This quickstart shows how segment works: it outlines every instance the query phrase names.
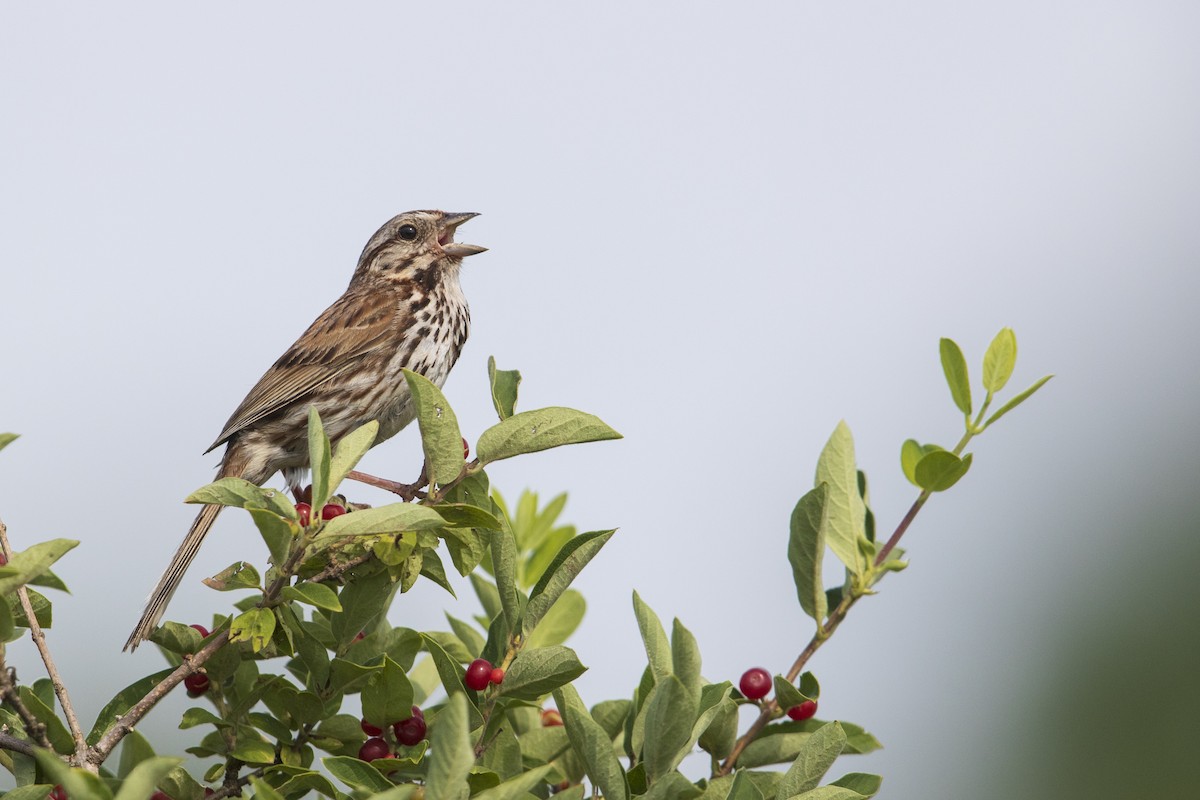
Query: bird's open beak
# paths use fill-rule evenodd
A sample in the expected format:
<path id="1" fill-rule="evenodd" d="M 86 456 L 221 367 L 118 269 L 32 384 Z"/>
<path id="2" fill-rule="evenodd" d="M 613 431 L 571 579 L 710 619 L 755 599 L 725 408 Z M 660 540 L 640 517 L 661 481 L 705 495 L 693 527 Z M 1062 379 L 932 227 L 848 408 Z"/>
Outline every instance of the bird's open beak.
<path id="1" fill-rule="evenodd" d="M 455 242 L 454 235 L 457 228 L 470 219 L 479 215 L 474 212 L 466 212 L 462 213 L 444 213 L 438 243 L 444 253 L 452 257 L 459 258 L 484 252 L 488 248 L 470 244 Z"/>

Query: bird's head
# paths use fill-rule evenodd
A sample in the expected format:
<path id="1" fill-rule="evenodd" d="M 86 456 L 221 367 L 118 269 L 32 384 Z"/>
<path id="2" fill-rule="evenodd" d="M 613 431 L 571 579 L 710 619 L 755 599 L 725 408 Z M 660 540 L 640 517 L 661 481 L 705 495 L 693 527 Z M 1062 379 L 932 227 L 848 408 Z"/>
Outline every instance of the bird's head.
<path id="1" fill-rule="evenodd" d="M 464 257 L 483 252 L 488 248 L 454 241 L 457 228 L 478 214 L 473 212 L 455 213 L 434 210 L 405 212 L 386 222 L 368 241 L 360 257 L 352 282 L 368 279 L 403 280 L 437 276 L 448 269 L 456 271 Z"/>

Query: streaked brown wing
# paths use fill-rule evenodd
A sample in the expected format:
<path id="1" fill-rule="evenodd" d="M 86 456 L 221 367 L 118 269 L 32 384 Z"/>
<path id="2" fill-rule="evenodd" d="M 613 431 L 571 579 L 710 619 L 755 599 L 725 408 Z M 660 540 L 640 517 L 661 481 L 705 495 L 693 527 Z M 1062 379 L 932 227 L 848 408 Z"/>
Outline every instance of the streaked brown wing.
<path id="1" fill-rule="evenodd" d="M 250 426 L 307 395 L 317 388 L 353 368 L 368 353 L 398 341 L 399 320 L 395 295 L 385 291 L 346 293 L 320 315 L 303 335 L 292 345 L 260 379 L 235 411 L 216 440 L 206 452 L 210 451 Z"/>

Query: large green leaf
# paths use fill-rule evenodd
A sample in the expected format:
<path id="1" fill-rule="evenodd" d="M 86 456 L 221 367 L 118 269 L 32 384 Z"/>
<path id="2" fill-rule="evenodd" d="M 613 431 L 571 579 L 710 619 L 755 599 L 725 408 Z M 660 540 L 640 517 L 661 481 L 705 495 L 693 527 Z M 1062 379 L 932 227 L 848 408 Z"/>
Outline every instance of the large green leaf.
<path id="1" fill-rule="evenodd" d="M 533 650 L 522 650 L 512 662 L 500 687 L 502 696 L 526 700 L 535 700 L 572 681 L 587 669 L 579 661 L 574 651 L 564 646 L 559 645 Z"/>
<path id="2" fill-rule="evenodd" d="M 372 420 L 341 437 L 330 460 L 329 486 L 331 492 L 335 491 L 349 472 L 353 470 L 358 462 L 373 445 L 378 434 L 379 424 L 377 420 Z"/>
<path id="3" fill-rule="evenodd" d="M 442 392 L 434 383 L 424 376 L 406 369 L 402 371 L 414 401 L 421 434 L 426 466 L 426 475 L 431 486 L 444 485 L 458 477 L 464 466 L 462 439 L 456 416 Z"/>
<path id="4" fill-rule="evenodd" d="M 858 488 L 858 478 L 853 437 L 845 421 L 840 421 L 831 435 L 818 460 L 815 484 L 827 483 L 825 542 L 841 562 L 855 575 L 863 575 L 868 563 L 859 542 L 865 541 L 865 505 Z"/>
<path id="5" fill-rule="evenodd" d="M 825 724 L 811 735 L 801 748 L 792 765 L 784 776 L 776 795 L 776 800 L 784 800 L 815 788 L 836 759 L 844 750 L 848 738 L 837 721 Z"/>
<path id="6" fill-rule="evenodd" d="M 185 499 L 185 503 L 198 504 L 211 504 L 236 507 L 267 509 L 293 520 L 298 519 L 295 507 L 284 493 L 274 489 L 264 488 L 238 477 L 225 477 L 196 490 Z"/>
<path id="7" fill-rule="evenodd" d="M 49 567 L 69 551 L 78 545 L 78 541 L 66 539 L 55 539 L 33 545 L 23 550 L 12 554 L 6 566 L 0 568 L 0 596 L 6 595 L 48 571 Z"/>
<path id="8" fill-rule="evenodd" d="M 829 491 L 828 484 L 823 482 L 798 500 L 791 516 L 788 554 L 799 601 L 803 611 L 815 620 L 819 629 L 823 625 L 828 612 L 827 603 L 822 577 L 822 564 L 825 549 L 826 529 L 828 523 L 827 502 Z"/>
<path id="9" fill-rule="evenodd" d="M 697 718 L 698 698 L 691 693 L 675 675 L 668 675 L 658 679 L 647 701 L 643 757 L 646 765 L 647 778 L 652 784 L 659 778 L 676 768 L 688 751 L 688 741 Z"/>
<path id="10" fill-rule="evenodd" d="M 915 471 L 916 482 L 921 488 L 935 492 L 945 491 L 957 483 L 968 471 L 972 462 L 972 455 L 968 454 L 961 459 L 949 451 L 942 450 L 929 453 L 918 462 Z"/>
<path id="11" fill-rule="evenodd" d="M 411 708 L 413 701 L 413 688 L 403 668 L 390 658 L 384 656 L 382 669 L 372 674 L 362 692 L 362 701 L 364 716 L 369 722 L 379 727 L 406 719 L 412 715 Z"/>
<path id="12" fill-rule="evenodd" d="M 318 539 L 326 539 L 343 536 L 379 534 L 392 534 L 410 531 L 436 530 L 446 525 L 442 517 L 431 507 L 407 503 L 393 503 L 380 507 L 363 509 L 335 517 L 325 523 Z"/>
<path id="13" fill-rule="evenodd" d="M 660 620 L 650 607 L 642 601 L 638 593 L 633 591 L 633 600 L 635 615 L 647 655 L 649 665 L 656 680 L 672 673 L 673 661 L 670 646 L 664 629 Z"/>
<path id="14" fill-rule="evenodd" d="M 612 747 L 612 736 L 598 723 L 589 714 L 574 687 L 568 684 L 554 691 L 555 702 L 562 715 L 567 734 L 575 750 L 583 760 L 587 774 L 593 783 L 601 789 L 604 797 L 610 800 L 629 800 L 630 792 L 625 773 Z"/>
<path id="15" fill-rule="evenodd" d="M 531 411 L 517 413 L 485 431 L 479 438 L 476 448 L 477 458 L 484 464 L 520 455 L 544 450 L 563 445 L 622 438 L 618 433 L 594 415 L 568 408 L 550 407 Z"/>
<path id="16" fill-rule="evenodd" d="M 429 761 L 427 780 L 427 796 L 441 800 L 465 800 L 469 792 L 468 777 L 475 760 L 474 752 L 469 737 L 467 702 L 465 695 L 460 692 L 451 693 L 448 701 L 436 719 L 431 736 L 431 755 Z"/>
<path id="17" fill-rule="evenodd" d="M 584 533 L 569 540 L 561 549 L 532 590 L 521 621 L 522 632 L 526 636 L 530 635 L 545 615 L 582 570 L 607 542 L 615 531 L 605 531 Z"/>
<path id="18" fill-rule="evenodd" d="M 316 509 L 321 509 L 328 500 L 332 493 L 330 468 L 331 454 L 330 442 L 324 431 L 323 425 L 315 405 L 310 405 L 309 410 L 307 431 L 312 484 L 311 506 Z"/>
<path id="19" fill-rule="evenodd" d="M 182 763 L 183 759 L 170 757 L 155 757 L 144 760 L 134 767 L 122 783 L 113 800 L 144 800 L 154 794 L 158 783 L 178 765 Z"/>

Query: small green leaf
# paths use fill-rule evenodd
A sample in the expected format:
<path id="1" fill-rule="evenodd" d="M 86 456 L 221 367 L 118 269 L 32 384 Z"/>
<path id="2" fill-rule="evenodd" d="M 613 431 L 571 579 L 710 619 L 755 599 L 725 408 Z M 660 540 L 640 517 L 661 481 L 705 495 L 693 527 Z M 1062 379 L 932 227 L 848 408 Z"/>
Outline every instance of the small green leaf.
<path id="1" fill-rule="evenodd" d="M 777 800 L 784 800 L 815 788 L 836 759 L 844 750 L 847 738 L 838 722 L 830 722 L 815 731 L 805 743 L 781 782 L 776 795 Z"/>
<path id="2" fill-rule="evenodd" d="M 285 493 L 274 489 L 264 488 L 243 479 L 235 477 L 226 477 L 198 489 L 185 499 L 186 504 L 209 504 L 245 508 L 261 508 L 273 511 L 292 520 L 298 519 L 295 508 Z"/>
<path id="3" fill-rule="evenodd" d="M 31 588 L 26 587 L 26 592 L 34 612 L 35 618 L 40 626 L 45 629 L 51 628 L 53 622 L 52 605 L 46 597 Z M 15 626 L 29 628 L 30 624 L 24 609 L 22 605 L 17 605 L 13 610 L 13 621 Z"/>
<path id="4" fill-rule="evenodd" d="M 579 661 L 574 651 L 560 645 L 532 650 L 522 650 L 512 662 L 500 687 L 500 693 L 506 697 L 527 700 L 535 700 L 572 681 L 587 670 Z"/>
<path id="5" fill-rule="evenodd" d="M 276 626 L 276 617 L 270 608 L 254 608 L 235 617 L 231 625 L 229 642 L 249 641 L 253 652 L 259 652 L 270 641 Z"/>
<path id="6" fill-rule="evenodd" d="M 46 734 L 57 753 L 65 754 L 72 754 L 74 750 L 74 742 L 70 732 L 62 721 L 56 714 L 52 706 L 53 696 L 46 703 L 29 686 L 19 686 L 18 691 L 20 698 L 37 719 L 46 726 Z"/>
<path id="7" fill-rule="evenodd" d="M 549 610 L 582 570 L 607 542 L 615 531 L 611 530 L 585 533 L 570 539 L 560 550 L 531 592 L 521 622 L 522 633 L 528 637 Z"/>
<path id="8" fill-rule="evenodd" d="M 672 671 L 690 693 L 699 698 L 702 684 L 701 671 L 702 658 L 695 637 L 678 618 L 674 618 L 671 637 Z"/>
<path id="9" fill-rule="evenodd" d="M 186 709 L 181 719 L 179 726 L 180 729 L 186 729 L 205 724 L 211 724 L 221 728 L 223 726 L 228 727 L 229 723 L 224 722 L 222 719 L 206 709 L 197 706 Z"/>
<path id="10" fill-rule="evenodd" d="M 630 792 L 625 773 L 612 747 L 612 736 L 598 723 L 589 714 L 574 687 L 568 684 L 554 691 L 555 702 L 562 715 L 567 735 L 572 745 L 584 762 L 586 773 L 593 783 L 601 789 L 604 797 L 610 800 L 629 800 Z"/>
<path id="11" fill-rule="evenodd" d="M 493 534 L 490 539 L 490 553 L 493 570 L 506 624 L 510 631 L 514 631 L 520 620 L 522 606 L 521 593 L 517 586 L 518 553 L 512 532 L 506 528 Z"/>
<path id="12" fill-rule="evenodd" d="M 261 578 L 256 569 L 250 564 L 246 562 L 236 562 L 216 575 L 201 581 L 206 585 L 218 591 L 227 591 L 251 588 L 260 588 Z"/>
<path id="13" fill-rule="evenodd" d="M 154 794 L 157 783 L 177 766 L 182 763 L 183 759 L 168 757 L 153 757 L 140 762 L 121 783 L 120 787 L 113 800 L 144 800 Z"/>
<path id="14" fill-rule="evenodd" d="M 943 337 L 940 341 L 940 352 L 942 367 L 954 401 L 956 405 L 963 414 L 969 416 L 972 410 L 969 376 L 966 361 L 960 348 L 953 340 Z"/>
<path id="15" fill-rule="evenodd" d="M 0 433 L 0 450 L 4 449 L 8 445 L 13 441 L 19 437 L 19 434 L 9 433 Z"/>
<path id="16" fill-rule="evenodd" d="M 35 544 L 21 551 L 12 553 L 4 570 L 0 575 L 0 596 L 13 592 L 20 586 L 47 572 L 49 567 L 77 545 L 78 541 L 66 539 L 55 539 Z"/>
<path id="17" fill-rule="evenodd" d="M 285 800 L 284 796 L 278 791 L 264 780 L 257 777 L 252 777 L 250 781 L 251 785 L 254 790 L 254 800 Z"/>
<path id="18" fill-rule="evenodd" d="M 362 691 L 362 702 L 365 719 L 381 728 L 387 725 L 410 717 L 413 703 L 413 688 L 403 668 L 390 658 L 384 656 L 383 669 L 373 673 Z"/>
<path id="19" fill-rule="evenodd" d="M 294 586 L 287 586 L 281 592 L 283 599 L 292 600 L 319 608 L 337 612 L 343 610 L 336 593 L 326 585 L 313 583 L 301 583 Z"/>
<path id="20" fill-rule="evenodd" d="M 817 787 L 798 795 L 795 795 L 788 800 L 865 800 L 863 795 L 851 789 L 831 784 L 826 786 Z"/>
<path id="21" fill-rule="evenodd" d="M 988 418 L 984 424 L 985 429 L 1026 400 L 1054 376 L 1052 375 L 1047 375 L 1038 380 L 1031 386 L 1008 401 L 999 409 Z"/>
<path id="22" fill-rule="evenodd" d="M 329 492 L 334 492 L 357 463 L 373 445 L 378 434 L 379 424 L 377 420 L 371 420 L 342 437 L 338 442 L 330 461 Z"/>
<path id="23" fill-rule="evenodd" d="M 913 439 L 908 439 L 903 442 L 900 455 L 902 471 L 906 478 L 916 486 L 915 468 L 920 459 L 925 453 L 919 442 Z"/>
<path id="24" fill-rule="evenodd" d="M 451 694 L 448 701 L 437 718 L 430 738 L 431 754 L 428 764 L 427 796 L 441 800 L 465 800 L 470 792 L 467 779 L 476 758 L 469 737 L 467 702 L 464 693 L 456 692 Z"/>
<path id="25" fill-rule="evenodd" d="M 140 679 L 121 690 L 100 712 L 92 729 L 87 736 L 88 745 L 95 745 L 108 728 L 129 710 L 136 702 L 140 700 L 153 688 L 174 671 L 174 667 L 170 667 Z"/>
<path id="26" fill-rule="evenodd" d="M 814 619 L 819 627 L 823 624 L 828 612 L 822 578 L 822 563 L 825 552 L 825 532 L 828 520 L 827 506 L 828 484 L 823 482 L 800 498 L 792 513 L 788 549 L 788 560 L 791 565 L 799 602 L 804 612 Z"/>
<path id="27" fill-rule="evenodd" d="M 860 541 L 865 541 L 865 505 L 858 488 L 858 472 L 855 461 L 854 441 L 850 429 L 844 421 L 840 421 L 824 447 L 818 461 L 814 485 L 828 484 L 825 506 L 825 542 L 843 564 L 855 575 L 862 575 L 867 567 L 867 560 L 859 545 Z"/>
<path id="28" fill-rule="evenodd" d="M 455 414 L 442 392 L 431 380 L 406 368 L 403 372 L 416 408 L 417 420 L 420 428 L 426 464 L 426 475 L 431 486 L 444 485 L 458 477 L 464 468 L 462 437 Z"/>
<path id="29" fill-rule="evenodd" d="M 294 538 L 301 530 L 297 523 L 282 518 L 272 511 L 261 509 L 252 508 L 248 510 L 271 556 L 272 564 L 281 565 L 285 563 Z"/>
<path id="30" fill-rule="evenodd" d="M 488 372 L 493 404 L 501 421 L 510 417 L 514 414 L 521 377 L 520 371 L 514 370 L 497 370 L 494 356 L 489 356 L 488 363 Z"/>
<path id="31" fill-rule="evenodd" d="M 780 675 L 775 675 L 774 680 L 775 699 L 780 709 L 785 712 L 790 709 L 801 704 L 807 700 L 816 700 L 814 696 L 808 696 L 801 690 Z"/>
<path id="32" fill-rule="evenodd" d="M 672 673 L 673 663 L 670 647 L 665 631 L 660 620 L 650 607 L 643 602 L 636 590 L 633 593 L 634 611 L 647 655 L 649 665 L 656 681 Z"/>
<path id="33" fill-rule="evenodd" d="M 363 509 L 335 517 L 325 523 L 317 539 L 324 540 L 334 537 L 377 534 L 394 534 L 409 531 L 435 530 L 445 526 L 445 520 L 431 507 L 407 503 L 394 503 L 385 506 Z"/>
<path id="34" fill-rule="evenodd" d="M 877 775 L 862 773 L 849 773 L 833 782 L 829 785 L 849 789 L 867 798 L 874 796 L 881 789 L 882 778 Z"/>
<path id="35" fill-rule="evenodd" d="M 972 455 L 968 454 L 961 459 L 948 451 L 937 451 L 926 454 L 918 463 L 915 471 L 918 486 L 926 490 L 936 492 L 944 491 L 950 488 L 968 472 L 972 461 Z"/>
<path id="36" fill-rule="evenodd" d="M 325 433 L 320 416 L 314 404 L 309 407 L 307 434 L 309 451 L 309 461 L 312 478 L 312 489 L 311 504 L 313 508 L 321 509 L 331 496 L 330 473 L 330 463 L 331 457 L 329 440 Z"/>
<path id="37" fill-rule="evenodd" d="M 687 744 L 698 713 L 698 698 L 688 691 L 681 681 L 673 675 L 667 675 L 658 680 L 647 701 L 645 724 L 645 739 L 643 755 L 648 780 L 652 784 L 659 778 L 676 768 L 687 752 Z"/>
<path id="38" fill-rule="evenodd" d="M 567 408 L 551 407 L 532 411 L 517 413 L 485 431 L 480 437 L 475 451 L 480 462 L 485 464 L 527 453 L 536 452 L 563 445 L 622 438 L 620 434 L 593 415 Z"/>
<path id="39" fill-rule="evenodd" d="M 345 756 L 334 756 L 322 759 L 322 763 L 333 777 L 354 789 L 359 789 L 374 793 L 379 792 L 392 788 L 393 784 L 388 780 L 373 766 L 356 758 Z"/>
<path id="40" fill-rule="evenodd" d="M 1015 335 L 1011 328 L 1004 327 L 998 333 L 990 344 L 985 354 L 983 369 L 983 385 L 990 394 L 1000 391 L 1007 383 L 1014 369 L 1017 356 L 1017 343 Z"/>
<path id="41" fill-rule="evenodd" d="M 487 530 L 500 530 L 503 524 L 492 514 L 474 505 L 455 503 L 440 503 L 432 507 L 436 513 L 440 515 L 445 526 L 455 528 L 479 528 Z"/>

